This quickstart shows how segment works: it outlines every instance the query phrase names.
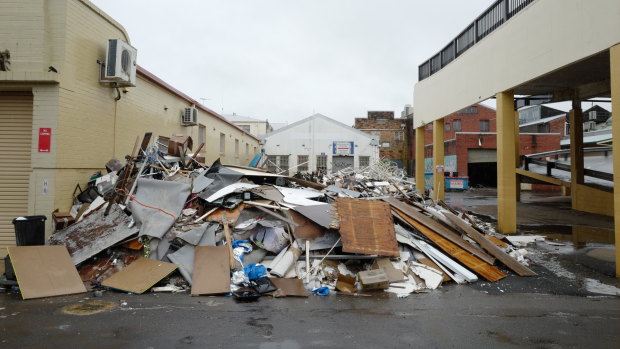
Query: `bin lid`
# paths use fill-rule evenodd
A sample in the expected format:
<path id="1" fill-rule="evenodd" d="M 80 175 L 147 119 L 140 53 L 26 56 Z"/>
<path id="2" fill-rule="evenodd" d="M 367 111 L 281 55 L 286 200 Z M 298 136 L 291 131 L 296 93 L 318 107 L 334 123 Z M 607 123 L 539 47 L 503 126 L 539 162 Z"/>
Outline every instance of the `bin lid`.
<path id="1" fill-rule="evenodd" d="M 16 222 L 31 221 L 37 221 L 39 220 L 44 221 L 48 218 L 46 216 L 42 215 L 38 215 L 34 216 L 25 216 L 14 218 L 12 222 L 14 224 L 16 224 Z"/>

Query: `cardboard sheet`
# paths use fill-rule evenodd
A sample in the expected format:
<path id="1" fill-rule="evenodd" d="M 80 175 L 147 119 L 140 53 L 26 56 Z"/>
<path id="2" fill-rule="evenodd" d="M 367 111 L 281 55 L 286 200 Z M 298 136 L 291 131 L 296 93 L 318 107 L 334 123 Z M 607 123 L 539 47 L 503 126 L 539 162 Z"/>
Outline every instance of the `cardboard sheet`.
<path id="1" fill-rule="evenodd" d="M 80 293 L 87 292 L 65 246 L 13 246 L 8 248 L 8 251 L 23 299 L 29 299 Z"/>
<path id="2" fill-rule="evenodd" d="M 178 268 L 178 265 L 142 257 L 132 263 L 124 269 L 114 274 L 110 277 L 102 282 L 102 285 L 108 287 L 123 291 L 139 294 L 143 293 L 167 276 L 173 271 Z"/>
<path id="3" fill-rule="evenodd" d="M 357 199 L 339 198 L 336 201 L 336 206 L 338 213 L 343 246 L 342 250 L 345 252 L 396 257 L 400 256 L 394 228 L 394 224 L 389 204 L 382 202 Z"/>
<path id="4" fill-rule="evenodd" d="M 399 282 L 405 280 L 405 277 L 402 271 L 396 269 L 393 265 L 389 258 L 380 258 L 376 259 L 372 266 L 372 269 L 382 269 L 387 276 L 390 283 L 395 282 Z"/>
<path id="5" fill-rule="evenodd" d="M 200 246 L 195 248 L 194 253 L 194 262 L 192 278 L 191 296 L 225 294 L 230 292 L 230 270 L 229 251 L 228 246 Z"/>
<path id="6" fill-rule="evenodd" d="M 304 288 L 303 280 L 295 278 L 291 279 L 281 278 L 269 278 L 280 291 L 280 295 L 283 296 L 307 297 L 311 294 Z"/>

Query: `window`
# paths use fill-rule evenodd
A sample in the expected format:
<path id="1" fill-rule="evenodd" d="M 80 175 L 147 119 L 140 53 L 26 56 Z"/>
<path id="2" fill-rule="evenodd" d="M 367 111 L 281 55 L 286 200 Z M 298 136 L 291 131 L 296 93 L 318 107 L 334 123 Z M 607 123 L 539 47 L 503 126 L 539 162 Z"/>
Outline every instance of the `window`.
<path id="1" fill-rule="evenodd" d="M 480 132 L 489 132 L 489 120 L 480 120 Z"/>
<path id="2" fill-rule="evenodd" d="M 545 123 L 537 125 L 537 129 L 538 133 L 549 133 L 550 131 L 550 124 L 548 123 Z"/>
<path id="3" fill-rule="evenodd" d="M 280 172 L 278 171 L 277 160 L 277 156 L 273 155 L 269 155 L 267 158 L 267 170 L 274 173 Z"/>
<path id="4" fill-rule="evenodd" d="M 239 154 L 239 140 L 237 139 L 235 139 L 235 155 L 238 156 Z"/>
<path id="5" fill-rule="evenodd" d="M 388 142 L 383 142 L 382 144 L 381 142 L 381 147 L 384 148 L 388 148 L 390 147 L 390 143 Z"/>
<path id="6" fill-rule="evenodd" d="M 449 123 L 445 123 L 445 131 L 451 131 L 451 124 Z"/>
<path id="7" fill-rule="evenodd" d="M 370 158 L 369 156 L 359 156 L 359 168 L 369 167 Z"/>
<path id="8" fill-rule="evenodd" d="M 316 165 L 317 171 L 321 171 L 325 173 L 327 170 L 327 155 L 317 155 L 317 167 Z"/>
<path id="9" fill-rule="evenodd" d="M 382 125 L 382 124 L 386 124 L 387 122 L 387 120 L 385 119 L 377 119 L 377 124 Z"/>
<path id="10" fill-rule="evenodd" d="M 250 150 L 249 144 L 246 143 L 245 148 L 246 157 L 248 154 L 249 156 L 249 148 Z"/>
<path id="11" fill-rule="evenodd" d="M 253 154 L 257 154 L 257 147 L 253 147 Z"/>
<path id="12" fill-rule="evenodd" d="M 454 119 L 453 122 L 452 121 L 454 131 L 458 132 L 462 130 L 461 124 L 461 120 L 459 119 Z"/>
<path id="13" fill-rule="evenodd" d="M 199 126 L 198 133 L 198 139 L 199 145 L 205 143 L 206 143 L 206 128 L 204 125 L 200 124 Z"/>
<path id="14" fill-rule="evenodd" d="M 394 140 L 396 141 L 400 141 L 404 140 L 404 132 L 402 131 L 395 131 L 394 134 Z"/>
<path id="15" fill-rule="evenodd" d="M 226 140 L 225 135 L 224 133 L 220 133 L 220 153 L 223 154 L 225 153 L 225 146 Z"/>
<path id="16" fill-rule="evenodd" d="M 239 127 L 245 131 L 245 132 L 250 133 L 251 126 L 249 125 L 239 125 Z"/>
<path id="17" fill-rule="evenodd" d="M 289 156 L 287 155 L 282 155 L 280 156 L 279 157 L 279 163 L 280 171 L 278 172 L 283 172 L 282 174 L 286 175 L 290 174 L 288 173 L 289 167 Z"/>
<path id="18" fill-rule="evenodd" d="M 298 155 L 297 160 L 297 166 L 298 164 L 297 171 L 300 172 L 307 172 L 308 170 L 308 166 L 309 156 L 307 155 Z"/>
<path id="19" fill-rule="evenodd" d="M 593 110 L 594 111 L 589 111 L 588 116 L 588 120 L 596 120 L 597 116 L 597 112 Z"/>
<path id="20" fill-rule="evenodd" d="M 465 108 L 459 111 L 458 114 L 466 115 L 471 114 L 477 114 L 477 106 L 472 106 Z"/>

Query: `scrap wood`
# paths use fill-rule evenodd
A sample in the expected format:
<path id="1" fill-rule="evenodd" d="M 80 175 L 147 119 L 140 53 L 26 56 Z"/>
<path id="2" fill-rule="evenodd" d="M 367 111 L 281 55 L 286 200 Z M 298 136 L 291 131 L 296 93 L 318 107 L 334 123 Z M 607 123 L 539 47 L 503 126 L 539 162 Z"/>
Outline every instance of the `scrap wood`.
<path id="1" fill-rule="evenodd" d="M 506 275 L 492 265 L 469 253 L 455 244 L 409 216 L 397 208 L 393 209 L 398 213 L 419 231 L 429 238 L 438 246 L 447 253 L 458 260 L 466 266 L 485 278 L 492 283 L 505 277 Z"/>
<path id="2" fill-rule="evenodd" d="M 462 230 L 466 234 L 479 244 L 483 248 L 498 259 L 508 267 L 519 275 L 522 276 L 535 276 L 537 274 L 519 262 L 503 251 L 477 231 L 466 223 L 461 219 L 450 212 L 444 212 L 445 216 Z"/>
<path id="3" fill-rule="evenodd" d="M 459 236 L 454 232 L 440 223 L 421 213 L 411 206 L 400 201 L 394 198 L 388 198 L 383 200 L 390 204 L 393 208 L 397 209 L 400 213 L 416 221 L 416 223 L 420 223 L 439 235 L 468 252 L 489 264 L 493 264 L 496 260 L 494 258 L 478 248 L 469 243 Z"/>
<path id="4" fill-rule="evenodd" d="M 139 294 L 143 293 L 156 284 L 179 267 L 178 265 L 157 260 L 141 257 L 120 271 L 114 274 L 102 282 L 103 286 L 127 292 Z"/>
<path id="5" fill-rule="evenodd" d="M 229 210 L 225 208 L 218 208 L 214 211 L 209 211 L 205 219 L 209 221 L 219 222 L 225 219 L 231 224 L 235 224 L 244 208 L 246 206 L 242 203 L 235 208 L 236 209 Z"/>
<path id="6" fill-rule="evenodd" d="M 235 265 L 235 261 L 232 246 L 232 241 L 230 229 L 228 223 L 228 221 L 224 220 L 223 220 L 221 224 L 223 225 L 224 229 L 226 242 L 228 249 L 229 255 L 230 269 L 234 269 Z M 224 217 L 225 219 L 225 215 L 224 213 Z"/>
<path id="7" fill-rule="evenodd" d="M 75 265 L 83 262 L 89 258 L 137 233 L 138 229 L 135 227 L 129 228 L 131 218 L 117 205 L 111 205 L 114 206 L 110 213 L 106 217 L 104 210 L 100 208 L 90 214 L 81 221 L 53 234 L 49 239 L 49 245 L 65 245 Z"/>
<path id="8" fill-rule="evenodd" d="M 485 238 L 487 239 L 497 246 L 502 248 L 506 248 L 510 245 L 509 244 L 492 235 L 484 234 Z"/>
<path id="9" fill-rule="evenodd" d="M 374 254 L 392 257 L 399 257 L 400 255 L 394 229 L 394 224 L 389 205 L 383 202 L 344 198 L 337 198 L 336 203 L 344 252 L 370 254 Z"/>
<path id="10" fill-rule="evenodd" d="M 12 246 L 7 248 L 8 252 L 20 290 L 23 299 L 29 299 L 80 293 L 87 292 L 83 284 L 65 246 Z"/>
<path id="11" fill-rule="evenodd" d="M 307 297 L 311 294 L 305 289 L 302 279 L 269 278 L 280 291 L 278 295 L 283 296 Z"/>

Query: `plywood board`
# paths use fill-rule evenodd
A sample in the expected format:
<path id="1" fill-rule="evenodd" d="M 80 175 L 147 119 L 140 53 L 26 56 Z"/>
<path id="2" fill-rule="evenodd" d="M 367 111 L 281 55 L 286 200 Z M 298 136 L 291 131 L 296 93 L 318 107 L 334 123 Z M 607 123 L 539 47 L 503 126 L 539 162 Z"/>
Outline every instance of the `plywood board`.
<path id="1" fill-rule="evenodd" d="M 493 282 L 504 278 L 506 275 L 498 269 L 466 251 L 458 246 L 406 214 L 398 209 L 394 207 L 395 212 L 398 214 L 417 230 L 419 231 L 433 242 L 440 248 L 448 254 L 456 259 L 463 264 L 489 281 Z"/>
<path id="2" fill-rule="evenodd" d="M 103 286 L 112 288 L 123 291 L 139 294 L 143 293 L 167 276 L 173 271 L 178 268 L 178 265 L 142 257 L 132 263 L 122 270 L 114 274 L 102 282 Z"/>
<path id="3" fill-rule="evenodd" d="M 301 279 L 271 278 L 270 279 L 274 284 L 280 291 L 280 295 L 285 296 L 308 297 L 309 293 L 304 287 L 303 281 Z"/>
<path id="4" fill-rule="evenodd" d="M 474 255 L 489 264 L 494 264 L 495 259 L 480 249 L 474 246 L 462 238 L 453 231 L 440 223 L 418 211 L 417 209 L 392 197 L 382 199 L 386 202 L 389 203 L 392 207 L 397 209 L 430 229 L 437 234 L 448 240 L 462 249 Z"/>
<path id="5" fill-rule="evenodd" d="M 23 299 L 29 299 L 80 293 L 86 292 L 86 288 L 82 282 L 78 273 L 65 246 L 14 246 L 8 247 L 8 251 Z"/>
<path id="6" fill-rule="evenodd" d="M 230 292 L 230 273 L 229 250 L 227 246 L 199 246 L 195 248 L 194 267 L 192 275 L 192 283 L 191 296 L 225 294 Z"/>
<path id="7" fill-rule="evenodd" d="M 488 240 L 480 233 L 457 216 L 450 212 L 444 212 L 444 216 L 461 229 L 465 233 L 489 253 L 495 257 L 520 276 L 533 276 L 537 275 L 535 272 L 520 263 L 505 252 L 498 248 L 495 244 Z"/>
<path id="8" fill-rule="evenodd" d="M 342 250 L 345 252 L 397 257 L 401 256 L 400 255 L 394 229 L 393 219 L 390 208 L 390 205 L 383 202 L 357 199 L 339 198 L 335 201 L 338 214 L 343 246 Z"/>

